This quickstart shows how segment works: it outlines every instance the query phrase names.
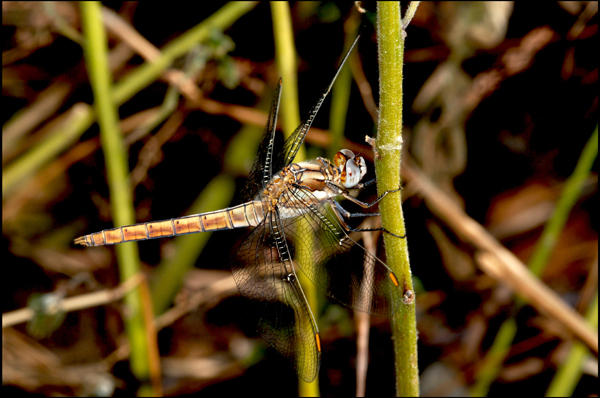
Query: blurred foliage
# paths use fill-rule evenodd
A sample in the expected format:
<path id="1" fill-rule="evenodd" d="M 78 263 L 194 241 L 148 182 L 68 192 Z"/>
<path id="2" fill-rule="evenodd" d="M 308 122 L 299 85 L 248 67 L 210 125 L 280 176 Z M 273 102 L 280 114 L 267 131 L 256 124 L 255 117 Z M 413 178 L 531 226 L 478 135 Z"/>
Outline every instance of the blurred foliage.
<path id="1" fill-rule="evenodd" d="M 598 122 L 598 2 L 561 2 L 540 4 L 500 2 L 422 2 L 407 31 L 404 61 L 403 160 L 411 160 L 424 174 L 524 263 L 528 263 Z M 70 314 L 60 309 L 65 300 L 121 284 L 113 248 L 75 249 L 70 242 L 77 236 L 112 227 L 111 204 L 82 48 L 80 11 L 76 2 L 3 2 L 3 260 L 11 274 L 3 299 L 3 321 L 19 317 L 16 325 L 3 331 L 3 380 L 5 388 L 51 395 L 134 393 L 140 384 L 130 373 L 123 324 L 130 310 L 120 301 L 104 301 Z M 270 5 L 231 2 L 225 10 L 246 7 L 227 19 L 220 4 L 207 3 L 193 9 L 174 3 L 117 2 L 104 4 L 153 46 L 158 60 L 128 42 L 136 36 L 110 25 L 108 42 L 115 94 L 129 158 L 137 221 L 160 220 L 229 205 L 249 171 L 279 75 L 276 69 Z M 489 395 L 563 391 L 570 387 L 573 395 L 597 394 L 597 355 L 578 345 L 560 322 L 528 305 L 518 306 L 510 289 L 480 269 L 472 248 L 429 210 L 408 179 L 402 193 L 415 286 L 422 395 L 469 395 L 504 320 L 514 321 L 515 332 L 485 389 Z M 202 240 L 154 240 L 140 244 L 140 258 L 160 309 L 174 304 L 156 320 L 165 394 L 277 391 L 281 394 L 297 394 L 294 371 L 258 337 L 255 326 L 245 320 L 246 304 L 226 282 L 230 275 L 227 256 L 245 231 L 220 232 Z M 540 279 L 580 314 L 597 313 L 597 159 L 581 182 Z M 348 37 L 343 25 L 356 11 L 350 2 L 299 2 L 291 4 L 301 117 L 305 116 L 331 78 Z M 367 12 L 360 42 L 349 62 L 354 81 L 349 83 L 343 145 L 373 160 L 372 149 L 364 144 L 364 135 L 375 136 L 379 80 L 373 3 L 362 3 Z M 320 310 L 323 353 L 320 386 L 322 395 L 354 394 L 356 339 L 348 321 L 353 313 L 328 301 Z M 367 393 L 394 394 L 389 320 L 372 318 Z M 329 149 L 328 124 L 340 111 L 327 100 L 306 139 L 310 156 L 323 156 Z M 69 290 L 63 300 L 60 285 L 84 271 L 94 276 L 95 283 Z M 556 387 L 555 372 L 566 359 L 579 367 L 568 383 Z M 186 36 L 209 18 L 213 26 L 202 31 L 202 41 Z M 362 200 L 372 200 L 376 192 L 366 192 Z M 379 241 L 378 256 L 385 257 Z"/>

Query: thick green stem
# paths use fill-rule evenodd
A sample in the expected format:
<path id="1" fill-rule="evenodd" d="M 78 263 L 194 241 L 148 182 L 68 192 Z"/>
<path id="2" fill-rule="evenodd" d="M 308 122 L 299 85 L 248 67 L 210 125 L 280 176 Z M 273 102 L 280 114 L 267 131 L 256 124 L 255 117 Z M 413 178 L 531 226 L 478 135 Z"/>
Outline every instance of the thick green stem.
<path id="1" fill-rule="evenodd" d="M 398 189 L 400 185 L 400 170 L 402 139 L 402 75 L 404 44 L 404 32 L 400 15 L 400 2 L 377 2 L 377 30 L 380 78 L 380 98 L 377 149 L 379 158 L 376 162 L 378 189 L 380 195 L 386 191 Z M 398 396 L 417 396 L 419 392 L 415 306 L 407 244 L 407 239 L 402 239 L 383 233 L 388 263 L 399 279 L 400 286 L 406 299 L 400 305 L 392 319 L 396 372 L 396 392 Z M 380 208 L 382 216 L 382 224 L 385 229 L 399 235 L 405 235 L 405 231 L 400 192 L 388 195 L 381 201 Z"/>

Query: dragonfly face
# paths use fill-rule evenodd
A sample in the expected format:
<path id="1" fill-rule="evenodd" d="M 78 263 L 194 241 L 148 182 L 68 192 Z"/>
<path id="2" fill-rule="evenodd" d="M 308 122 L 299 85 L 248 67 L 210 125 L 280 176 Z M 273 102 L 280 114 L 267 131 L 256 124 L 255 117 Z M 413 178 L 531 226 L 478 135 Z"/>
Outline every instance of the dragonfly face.
<path id="1" fill-rule="evenodd" d="M 274 154 L 275 130 L 281 92 L 281 81 L 275 96 L 262 142 L 243 194 L 244 203 L 226 209 L 162 221 L 144 223 L 107 230 L 80 237 L 74 241 L 87 247 L 208 231 L 248 227 L 254 227 L 235 252 L 232 262 L 232 273 L 241 295 L 250 300 L 259 330 L 264 339 L 289 361 L 301 378 L 309 382 L 315 379 L 320 365 L 321 345 L 317 324 L 296 276 L 296 270 L 300 269 L 316 285 L 331 297 L 352 308 L 377 315 L 390 315 L 399 305 L 401 297 L 398 279 L 385 263 L 371 254 L 348 236 L 350 230 L 343 217 L 368 215 L 347 213 L 334 198 L 341 195 L 364 207 L 369 207 L 381 199 L 369 204 L 358 201 L 348 194 L 347 189 L 363 187 L 360 183 L 367 171 L 364 159 L 346 148 L 338 152 L 332 162 L 322 158 L 306 162 L 292 163 L 320 107 L 335 81 L 335 76 L 306 119 L 285 142 L 281 152 Z M 358 37 L 338 69 L 336 76 L 357 41 Z"/>
<path id="2" fill-rule="evenodd" d="M 361 156 L 355 156 L 353 152 L 347 149 L 343 149 L 335 155 L 334 160 L 335 165 L 341 170 L 342 175 L 341 180 L 345 188 L 353 188 L 363 179 L 366 174 L 367 170 L 366 164 L 364 160 Z"/>

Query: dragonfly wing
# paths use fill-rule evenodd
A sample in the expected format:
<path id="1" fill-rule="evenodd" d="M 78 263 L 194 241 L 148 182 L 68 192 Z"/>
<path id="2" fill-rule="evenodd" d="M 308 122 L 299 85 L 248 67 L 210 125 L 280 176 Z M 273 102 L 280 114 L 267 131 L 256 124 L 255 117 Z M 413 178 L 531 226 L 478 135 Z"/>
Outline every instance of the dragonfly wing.
<path id="1" fill-rule="evenodd" d="M 264 135 L 259 145 L 255 160 L 247 181 L 240 198 L 242 202 L 253 200 L 262 187 L 268 183 L 272 177 L 273 173 L 280 170 L 273 167 L 274 159 L 274 148 L 278 113 L 281 95 L 282 83 L 281 78 L 280 80 L 272 102 Z"/>
<path id="2" fill-rule="evenodd" d="M 299 267 L 315 285 L 322 289 L 327 295 L 352 308 L 375 315 L 389 316 L 398 308 L 401 298 L 401 288 L 395 275 L 388 266 L 349 237 L 333 212 L 315 198 L 310 191 L 303 189 L 287 190 L 287 208 L 297 215 L 285 219 L 285 234 L 294 249 L 294 257 Z"/>
<path id="3" fill-rule="evenodd" d="M 299 149 L 303 143 L 306 135 L 312 125 L 313 121 L 330 91 L 341 69 L 357 43 L 360 36 L 359 34 L 346 54 L 337 69 L 328 87 L 326 88 L 317 102 L 311 109 L 307 117 L 286 140 L 284 144 L 283 150 L 279 153 L 274 162 L 274 170 L 277 171 L 287 166 L 292 163 Z"/>
<path id="4" fill-rule="evenodd" d="M 282 150 L 275 156 L 275 141 L 276 125 L 281 95 L 282 83 L 281 78 L 272 104 L 263 138 L 259 146 L 258 153 L 249 176 L 247 183 L 241 194 L 241 201 L 248 201 L 254 199 L 259 190 L 269 182 L 273 174 L 292 163 L 299 149 L 304 141 L 306 134 L 312 125 L 313 121 L 334 83 L 341 69 L 357 43 L 361 35 L 358 35 L 352 46 L 346 54 L 335 73 L 334 77 L 317 102 L 310 111 L 307 118 L 300 124 L 288 139 L 285 140 Z"/>
<path id="5" fill-rule="evenodd" d="M 251 301 L 253 315 L 258 323 L 258 330 L 264 339 L 283 356 L 289 360 L 299 376 L 309 383 L 314 380 L 318 372 L 320 361 L 320 343 L 317 327 L 303 292 L 294 274 L 290 278 L 284 270 L 277 247 L 273 243 L 271 231 L 272 215 L 267 215 L 263 223 L 253 230 L 239 247 L 232 269 L 234 279 L 241 294 Z"/>

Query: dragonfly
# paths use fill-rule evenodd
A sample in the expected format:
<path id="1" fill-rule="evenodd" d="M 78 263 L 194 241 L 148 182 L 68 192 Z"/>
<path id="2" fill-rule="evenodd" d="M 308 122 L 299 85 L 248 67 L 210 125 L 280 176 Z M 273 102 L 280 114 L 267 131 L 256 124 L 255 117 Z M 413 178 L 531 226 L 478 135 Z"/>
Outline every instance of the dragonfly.
<path id="1" fill-rule="evenodd" d="M 350 237 L 352 232 L 381 230 L 399 238 L 406 238 L 381 228 L 367 229 L 350 228 L 346 220 L 353 217 L 379 216 L 379 213 L 349 213 L 335 198 L 343 197 L 364 208 L 372 207 L 384 197 L 401 189 L 386 191 L 370 204 L 352 197 L 350 190 L 360 190 L 376 181 L 361 183 L 368 170 L 364 158 L 347 149 L 340 150 L 332 161 L 320 157 L 314 160 L 292 163 L 320 108 L 331 89 L 338 74 L 358 41 L 358 36 L 338 67 L 332 80 L 306 118 L 276 153 L 275 139 L 282 84 L 280 79 L 271 107 L 264 135 L 258 149 L 258 153 L 241 196 L 242 204 L 220 210 L 154 222 L 147 222 L 105 230 L 74 239 L 76 244 L 87 246 L 108 245 L 195 233 L 252 227 L 232 258 L 232 273 L 240 294 L 249 300 L 260 333 L 266 341 L 291 363 L 299 377 L 311 383 L 318 374 L 322 349 L 317 323 L 298 280 L 297 270 L 301 270 L 311 281 L 329 296 L 354 309 L 376 315 L 389 316 L 398 308 L 401 298 L 401 290 L 398 279 L 389 266 Z"/>

